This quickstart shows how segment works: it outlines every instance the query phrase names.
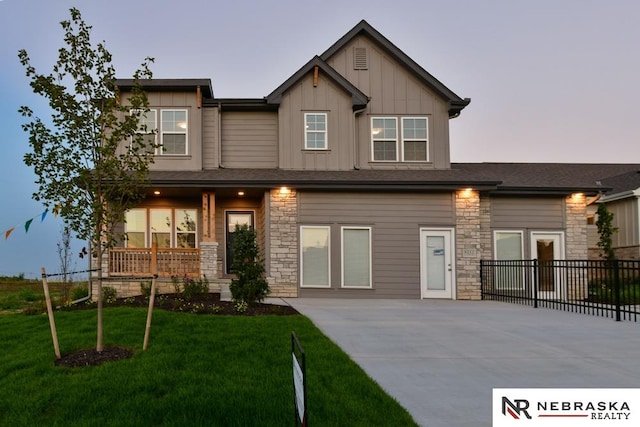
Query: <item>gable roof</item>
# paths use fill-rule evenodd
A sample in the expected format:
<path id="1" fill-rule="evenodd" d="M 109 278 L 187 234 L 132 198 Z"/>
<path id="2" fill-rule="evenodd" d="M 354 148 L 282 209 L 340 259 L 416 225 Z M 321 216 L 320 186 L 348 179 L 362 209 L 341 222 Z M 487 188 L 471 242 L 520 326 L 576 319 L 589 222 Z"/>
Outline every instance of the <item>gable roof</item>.
<path id="1" fill-rule="evenodd" d="M 272 104 L 280 104 L 283 94 L 307 75 L 316 67 L 342 88 L 346 92 L 350 94 L 352 99 L 352 105 L 354 110 L 365 108 L 369 100 L 367 96 L 318 56 L 316 56 L 307 63 L 282 84 L 266 97 L 267 103 Z"/>
<path id="2" fill-rule="evenodd" d="M 470 102 L 470 98 L 461 98 L 423 68 L 374 28 L 367 21 L 362 20 L 346 34 L 319 56 L 322 60 L 327 61 L 356 37 L 360 35 L 366 36 L 411 72 L 424 84 L 431 88 L 443 97 L 448 100 L 449 106 L 449 114 L 450 118 L 457 117 L 460 113 Z"/>

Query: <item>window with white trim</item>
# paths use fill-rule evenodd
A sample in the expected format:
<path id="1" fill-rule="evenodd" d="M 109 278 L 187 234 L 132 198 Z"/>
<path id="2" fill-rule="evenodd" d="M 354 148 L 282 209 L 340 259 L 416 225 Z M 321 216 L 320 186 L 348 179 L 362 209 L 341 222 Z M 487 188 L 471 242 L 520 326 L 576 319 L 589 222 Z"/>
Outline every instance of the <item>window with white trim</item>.
<path id="1" fill-rule="evenodd" d="M 328 148 L 327 133 L 327 113 L 304 113 L 305 125 L 305 149 L 312 150 L 325 150 Z"/>
<path id="2" fill-rule="evenodd" d="M 342 251 L 342 287 L 349 288 L 372 288 L 371 273 L 371 227 L 342 227 L 341 231 Z"/>
<path id="3" fill-rule="evenodd" d="M 127 211 L 125 215 L 125 246 L 129 248 L 148 248 L 155 242 L 158 248 L 168 248 L 172 247 L 185 248 L 197 248 L 197 209 L 174 209 L 170 208 L 154 209 L 137 208 Z"/>
<path id="4" fill-rule="evenodd" d="M 402 141 L 403 161 L 421 161 L 423 162 L 428 161 L 427 117 L 402 117 Z"/>
<path id="5" fill-rule="evenodd" d="M 300 242 L 301 276 L 300 287 L 330 287 L 330 226 L 300 226 Z"/>
<path id="6" fill-rule="evenodd" d="M 163 109 L 161 112 L 160 146 L 156 153 L 159 155 L 187 155 L 187 109 Z"/>
<path id="7" fill-rule="evenodd" d="M 397 152 L 397 118 L 372 118 L 372 157 L 374 161 L 398 161 Z"/>
<path id="8" fill-rule="evenodd" d="M 506 261 L 498 266 L 495 277 L 495 284 L 497 289 L 509 290 L 520 290 L 525 288 L 523 267 L 519 264 L 514 262 L 512 265 L 507 261 L 518 261 L 523 259 L 523 235 L 522 231 L 514 230 L 508 230 L 506 231 L 494 231 L 494 256 L 496 261 Z"/>
<path id="9" fill-rule="evenodd" d="M 157 110 L 153 109 L 146 111 L 140 110 L 131 110 L 129 114 L 139 114 L 138 127 L 136 133 L 143 135 L 142 140 L 143 147 L 140 147 L 140 152 L 146 152 L 150 154 L 154 154 L 157 144 Z"/>
<path id="10" fill-rule="evenodd" d="M 372 160 L 375 162 L 395 162 L 399 161 L 408 162 L 429 162 L 428 126 L 428 118 L 424 116 L 420 117 L 400 117 L 400 127 L 398 124 L 398 117 L 372 117 L 371 122 Z"/>

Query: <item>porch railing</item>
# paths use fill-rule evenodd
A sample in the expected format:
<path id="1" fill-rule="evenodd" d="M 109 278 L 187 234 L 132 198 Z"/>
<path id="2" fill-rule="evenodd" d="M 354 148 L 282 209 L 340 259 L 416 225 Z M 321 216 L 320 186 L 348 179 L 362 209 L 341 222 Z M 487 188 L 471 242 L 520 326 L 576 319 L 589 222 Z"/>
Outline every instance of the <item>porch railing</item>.
<path id="1" fill-rule="evenodd" d="M 109 276 L 115 277 L 122 276 L 134 277 L 139 276 L 150 276 L 154 274 L 157 266 L 158 276 L 162 277 L 181 276 L 187 275 L 193 277 L 199 277 L 201 272 L 200 259 L 200 250 L 189 248 L 111 248 L 108 257 Z"/>
<path id="2" fill-rule="evenodd" d="M 614 318 L 618 321 L 623 320 L 640 321 L 640 260 L 554 260 L 550 261 L 532 260 L 481 260 L 481 287 L 482 299 L 494 300 L 582 313 Z"/>

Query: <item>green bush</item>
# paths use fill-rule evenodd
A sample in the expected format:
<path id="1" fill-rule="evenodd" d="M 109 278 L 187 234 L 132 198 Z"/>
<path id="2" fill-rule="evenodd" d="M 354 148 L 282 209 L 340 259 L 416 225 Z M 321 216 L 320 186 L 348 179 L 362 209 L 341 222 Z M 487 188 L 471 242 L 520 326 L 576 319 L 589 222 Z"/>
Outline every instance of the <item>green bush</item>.
<path id="1" fill-rule="evenodd" d="M 41 295 L 37 295 L 34 291 L 29 289 L 21 288 L 19 291 L 19 297 L 24 301 L 29 302 L 33 302 L 41 298 Z"/>
<path id="2" fill-rule="evenodd" d="M 85 285 L 80 285 L 72 288 L 71 291 L 71 300 L 74 301 L 84 298 L 88 297 L 88 287 L 85 283 Z"/>
<path id="3" fill-rule="evenodd" d="M 265 269 L 257 243 L 257 232 L 246 224 L 241 226 L 236 225 L 232 247 L 233 258 L 232 263 L 232 270 L 236 277 L 231 281 L 230 290 L 232 294 L 232 298 L 236 303 L 243 302 L 249 305 L 254 305 L 259 302 L 263 301 L 270 291 L 268 283 L 264 277 Z"/>
<path id="4" fill-rule="evenodd" d="M 113 303 L 116 301 L 117 297 L 117 292 L 115 288 L 107 286 L 103 286 L 102 289 L 102 297 L 104 302 L 109 303 Z"/>
<path id="5" fill-rule="evenodd" d="M 151 294 L 152 282 L 150 281 L 145 281 L 140 283 L 141 295 L 148 299 L 149 298 Z M 158 293 L 158 289 L 156 286 L 156 290 L 155 294 L 157 295 Z"/>
<path id="6" fill-rule="evenodd" d="M 207 277 L 201 278 L 190 278 L 189 276 L 179 277 L 173 276 L 172 280 L 174 287 L 176 293 L 182 295 L 185 299 L 189 300 L 195 296 L 201 294 L 205 294 L 209 292 L 209 283 Z"/>

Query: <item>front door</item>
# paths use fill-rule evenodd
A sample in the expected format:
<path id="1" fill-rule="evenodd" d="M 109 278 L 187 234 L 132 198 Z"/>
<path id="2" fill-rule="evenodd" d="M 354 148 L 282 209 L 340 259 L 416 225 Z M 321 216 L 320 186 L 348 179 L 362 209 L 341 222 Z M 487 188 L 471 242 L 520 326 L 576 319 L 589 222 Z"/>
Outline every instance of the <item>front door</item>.
<path id="1" fill-rule="evenodd" d="M 553 233 L 533 232 L 531 240 L 531 253 L 538 262 L 538 269 L 537 273 L 538 281 L 538 298 L 543 299 L 559 299 L 562 292 L 562 283 L 560 269 L 554 267 L 554 260 L 560 260 L 564 258 L 562 237 L 562 233 Z"/>
<path id="2" fill-rule="evenodd" d="M 232 269 L 233 251 L 232 251 L 234 236 L 236 225 L 247 225 L 250 227 L 254 227 L 254 215 L 253 211 L 227 211 L 226 214 L 226 274 L 232 273 Z"/>
<path id="3" fill-rule="evenodd" d="M 453 256 L 453 229 L 421 229 L 420 234 L 421 298 L 447 298 L 451 299 L 453 296 L 453 277 L 454 273 Z"/>

